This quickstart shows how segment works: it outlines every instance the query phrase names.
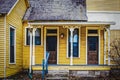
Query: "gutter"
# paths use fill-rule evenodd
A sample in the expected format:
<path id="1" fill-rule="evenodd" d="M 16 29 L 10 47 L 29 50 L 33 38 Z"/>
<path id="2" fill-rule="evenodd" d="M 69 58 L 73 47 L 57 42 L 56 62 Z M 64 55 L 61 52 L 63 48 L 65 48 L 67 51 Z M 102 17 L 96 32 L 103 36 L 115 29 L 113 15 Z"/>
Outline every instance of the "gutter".
<path id="1" fill-rule="evenodd" d="M 6 14 L 4 17 L 4 80 L 6 79 Z"/>
<path id="2" fill-rule="evenodd" d="M 55 22 L 31 22 L 28 24 L 33 25 L 97 25 L 95 24 L 100 25 L 102 24 L 103 25 L 115 25 L 115 22 L 111 22 L 101 21 L 95 21 L 81 22 L 67 22 L 69 21 L 65 22 L 59 22 L 53 21 Z"/>

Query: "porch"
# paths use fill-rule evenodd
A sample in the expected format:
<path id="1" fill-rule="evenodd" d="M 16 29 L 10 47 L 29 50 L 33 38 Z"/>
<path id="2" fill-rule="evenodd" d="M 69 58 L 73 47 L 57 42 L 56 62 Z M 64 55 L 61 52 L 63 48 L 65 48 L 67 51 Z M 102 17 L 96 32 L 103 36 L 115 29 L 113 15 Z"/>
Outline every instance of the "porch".
<path id="1" fill-rule="evenodd" d="M 28 25 L 29 30 L 30 34 L 29 39 L 30 43 L 29 46 L 24 46 L 24 47 L 25 52 L 28 52 L 26 55 L 24 58 L 25 61 L 24 62 L 25 66 L 29 66 L 30 71 L 31 73 L 31 69 L 34 70 L 42 70 L 42 66 L 41 66 L 43 58 L 45 61 L 46 59 L 46 53 L 49 52 L 51 57 L 51 61 L 49 57 L 48 64 L 48 70 L 57 70 L 61 69 L 65 70 L 110 70 L 110 66 L 109 68 L 110 62 L 111 64 L 109 55 L 110 47 L 110 25 L 112 25 L 115 23 L 111 22 L 37 22 L 39 23 L 30 22 Z M 41 32 L 41 42 L 38 43 L 42 44 L 40 46 L 36 46 L 35 39 L 35 33 L 37 28 L 38 28 L 42 29 L 38 32 Z M 77 34 L 78 38 L 73 38 L 76 37 L 75 34 Z M 89 41 L 93 40 L 92 41 L 92 42 Z M 76 41 L 77 43 L 77 44 L 75 43 Z M 93 45 L 95 46 L 90 46 Z M 26 49 L 27 47 L 27 50 L 25 50 Z M 27 58 L 25 57 L 28 56 Z M 40 65 L 35 65 L 38 64 Z M 55 65 L 50 65 L 53 64 Z M 29 61 L 28 59 L 29 57 Z"/>
<path id="2" fill-rule="evenodd" d="M 48 70 L 71 70 L 76 71 L 74 70 L 81 71 L 90 71 L 94 70 L 95 71 L 100 71 L 98 70 L 103 71 L 109 71 L 110 70 L 110 66 L 104 65 L 71 65 L 73 66 L 67 65 L 48 65 Z M 42 72 L 42 65 L 34 65 L 33 67 L 32 65 L 32 70 L 37 71 L 41 70 Z"/>

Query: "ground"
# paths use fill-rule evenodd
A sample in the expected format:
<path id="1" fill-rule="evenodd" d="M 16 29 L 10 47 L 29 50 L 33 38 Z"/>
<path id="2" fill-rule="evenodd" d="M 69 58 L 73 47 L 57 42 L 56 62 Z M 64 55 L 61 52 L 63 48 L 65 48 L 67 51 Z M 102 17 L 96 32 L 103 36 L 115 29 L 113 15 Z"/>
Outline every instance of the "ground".
<path id="1" fill-rule="evenodd" d="M 69 80 L 120 80 L 120 68 L 119 70 L 117 69 L 113 70 L 111 70 L 110 73 L 110 75 L 106 77 L 80 77 L 78 76 L 79 77 L 69 76 Z M 9 77 L 5 80 L 30 80 L 29 75 L 28 77 L 28 72 L 27 71 L 23 71 L 23 72 L 18 73 L 15 75 Z M 33 76 L 32 80 L 43 80 L 41 78 L 41 74 L 39 73 L 34 73 Z M 61 80 L 60 78 L 59 80 Z M 0 80 L 1 80 L 1 79 L 0 78 Z"/>

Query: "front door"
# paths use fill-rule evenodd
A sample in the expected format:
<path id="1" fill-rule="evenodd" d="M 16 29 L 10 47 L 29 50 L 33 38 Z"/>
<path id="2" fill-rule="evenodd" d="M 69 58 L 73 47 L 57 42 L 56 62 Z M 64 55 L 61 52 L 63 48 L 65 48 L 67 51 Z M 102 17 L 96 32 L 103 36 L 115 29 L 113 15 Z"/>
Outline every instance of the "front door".
<path id="1" fill-rule="evenodd" d="M 48 60 L 48 64 L 57 64 L 57 29 L 47 29 L 46 42 L 46 51 L 50 53 Z"/>
<path id="2" fill-rule="evenodd" d="M 98 36 L 88 36 L 88 64 L 94 64 L 92 65 L 97 64 L 98 64 Z"/>

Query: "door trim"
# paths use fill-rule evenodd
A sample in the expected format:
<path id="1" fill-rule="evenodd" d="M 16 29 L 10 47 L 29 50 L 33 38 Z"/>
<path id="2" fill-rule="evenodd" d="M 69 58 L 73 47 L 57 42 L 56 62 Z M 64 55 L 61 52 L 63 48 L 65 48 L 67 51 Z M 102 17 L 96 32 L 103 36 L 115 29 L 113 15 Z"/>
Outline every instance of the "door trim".
<path id="1" fill-rule="evenodd" d="M 86 27 L 86 65 L 88 65 L 88 60 L 87 62 L 88 58 L 88 54 L 87 56 L 88 52 L 88 47 L 87 49 L 88 43 L 88 37 L 87 39 L 88 35 L 88 30 L 98 30 L 98 46 L 99 44 L 98 48 L 99 46 L 98 51 L 99 49 L 98 54 L 98 59 L 99 57 L 98 61 L 98 65 L 100 65 L 100 45 L 101 47 L 100 42 L 100 36 L 101 38 L 100 34 L 100 30 L 99 26 L 95 27 Z M 95 36 L 97 35 L 92 35 Z"/>
<path id="2" fill-rule="evenodd" d="M 59 64 L 59 27 L 44 27 L 44 58 L 45 60 L 46 50 L 46 39 L 47 33 L 47 29 L 57 29 L 57 36 L 56 34 L 57 38 L 57 64 L 55 65 Z"/>

